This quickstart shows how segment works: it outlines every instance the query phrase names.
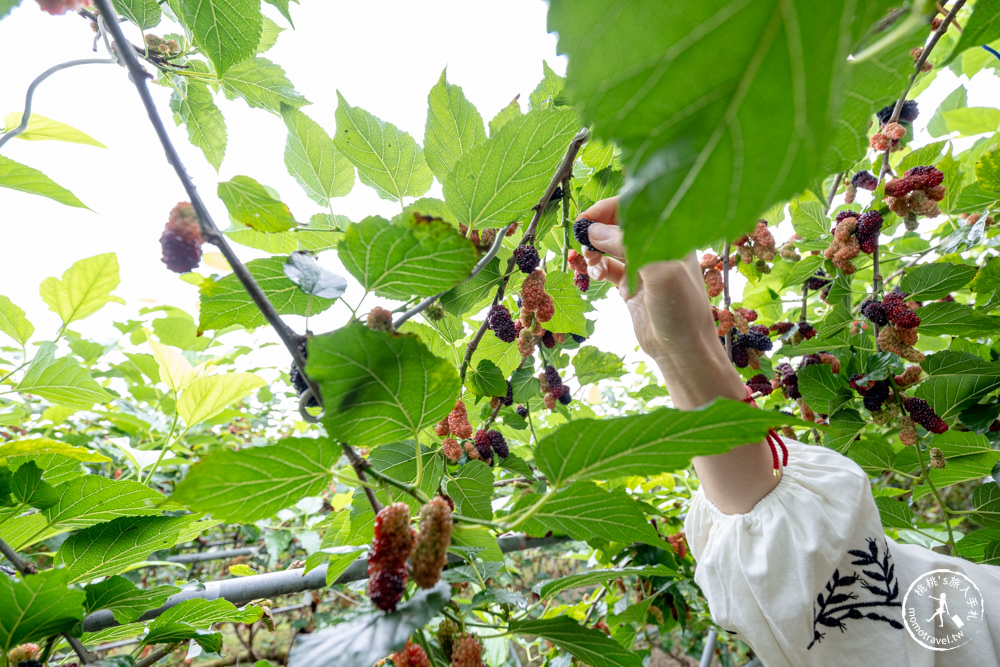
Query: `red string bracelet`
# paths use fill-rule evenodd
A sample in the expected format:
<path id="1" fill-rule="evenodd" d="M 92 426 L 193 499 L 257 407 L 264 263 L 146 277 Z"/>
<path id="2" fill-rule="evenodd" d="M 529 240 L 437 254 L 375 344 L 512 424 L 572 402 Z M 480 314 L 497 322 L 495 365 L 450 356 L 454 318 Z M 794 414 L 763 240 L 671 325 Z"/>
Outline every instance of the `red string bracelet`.
<path id="1" fill-rule="evenodd" d="M 771 428 L 765 436 L 772 454 L 773 472 L 774 477 L 780 477 L 782 473 L 780 468 L 788 466 L 788 451 L 786 446 L 778 434 Z M 745 385 L 747 395 L 744 401 L 749 403 L 757 408 L 757 403 L 753 400 L 753 391 L 749 386 Z M 780 459 L 778 452 L 780 448 L 781 454 Z"/>

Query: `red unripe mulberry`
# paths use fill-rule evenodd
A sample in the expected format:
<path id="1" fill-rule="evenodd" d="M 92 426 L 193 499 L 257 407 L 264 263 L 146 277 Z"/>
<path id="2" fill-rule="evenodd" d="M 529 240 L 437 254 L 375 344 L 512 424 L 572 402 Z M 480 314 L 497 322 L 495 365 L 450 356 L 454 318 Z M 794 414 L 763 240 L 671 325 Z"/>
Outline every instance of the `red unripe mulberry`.
<path id="1" fill-rule="evenodd" d="M 458 400 L 455 407 L 447 418 L 450 433 L 460 439 L 472 438 L 473 429 L 468 419 L 466 407 L 462 401 Z"/>
<path id="2" fill-rule="evenodd" d="M 451 663 L 452 667 L 482 667 L 482 646 L 479 640 L 476 636 L 469 634 L 465 634 L 461 638 L 454 642 Z"/>
<path id="3" fill-rule="evenodd" d="M 392 654 L 391 659 L 395 667 L 431 667 L 430 661 L 424 649 L 420 646 L 407 641 L 406 645 L 402 651 Z"/>
<path id="4" fill-rule="evenodd" d="M 369 597 L 374 605 L 385 612 L 394 611 L 405 590 L 407 574 L 406 562 L 412 550 L 414 541 L 414 531 L 410 525 L 409 507 L 404 503 L 399 502 L 385 507 L 377 515 L 374 524 L 374 538 L 368 555 Z"/>
<path id="5" fill-rule="evenodd" d="M 903 405 L 905 409 L 909 414 L 913 421 L 927 429 L 929 432 L 940 434 L 948 430 L 948 426 L 933 410 L 925 400 L 917 398 L 909 397 L 904 400 Z"/>
<path id="6" fill-rule="evenodd" d="M 435 496 L 421 508 L 419 530 L 411 560 L 413 580 L 421 588 L 427 589 L 434 586 L 440 579 L 442 570 L 447 562 L 447 551 L 450 546 L 453 526 L 452 512 L 446 500 L 439 496 Z"/>

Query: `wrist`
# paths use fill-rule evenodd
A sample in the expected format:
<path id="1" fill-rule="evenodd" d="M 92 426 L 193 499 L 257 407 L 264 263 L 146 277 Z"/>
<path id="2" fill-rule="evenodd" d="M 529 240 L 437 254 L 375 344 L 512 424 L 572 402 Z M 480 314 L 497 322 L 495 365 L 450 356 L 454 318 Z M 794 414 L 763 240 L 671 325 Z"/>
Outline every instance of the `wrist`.
<path id="1" fill-rule="evenodd" d="M 720 397 L 738 400 L 745 399 L 746 392 L 743 380 L 726 356 L 725 349 L 714 335 L 710 338 L 702 337 L 692 341 L 682 349 L 677 347 L 663 351 L 654 358 L 661 371 L 675 407 L 684 410 L 696 409 Z"/>

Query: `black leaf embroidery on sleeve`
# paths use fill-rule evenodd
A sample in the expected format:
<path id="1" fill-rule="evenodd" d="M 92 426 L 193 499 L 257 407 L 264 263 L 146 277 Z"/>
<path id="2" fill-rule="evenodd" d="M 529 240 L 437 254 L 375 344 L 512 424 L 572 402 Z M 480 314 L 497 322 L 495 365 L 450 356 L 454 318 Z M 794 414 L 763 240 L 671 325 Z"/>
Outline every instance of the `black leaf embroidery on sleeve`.
<path id="1" fill-rule="evenodd" d="M 814 606 L 813 639 L 806 648 L 810 649 L 825 637 L 825 633 L 818 631 L 820 627 L 837 628 L 843 633 L 846 629 L 846 621 L 864 619 L 887 623 L 894 629 L 903 629 L 902 622 L 876 612 L 877 608 L 900 608 L 899 588 L 887 543 L 883 542 L 884 553 L 880 554 L 879 546 L 875 538 L 867 538 L 867 550 L 849 550 L 848 554 L 854 557 L 850 564 L 862 568 L 860 574 L 841 575 L 839 569 L 835 569 L 830 579 L 825 586 L 826 593 L 818 594 Z M 867 592 L 863 599 L 859 588 Z"/>

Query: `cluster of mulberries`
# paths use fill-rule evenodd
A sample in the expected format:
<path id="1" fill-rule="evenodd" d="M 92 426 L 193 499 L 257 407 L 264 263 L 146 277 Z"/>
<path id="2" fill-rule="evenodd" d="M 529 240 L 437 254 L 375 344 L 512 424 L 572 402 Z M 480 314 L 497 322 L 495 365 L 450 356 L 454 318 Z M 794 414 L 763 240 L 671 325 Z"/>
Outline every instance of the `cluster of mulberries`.
<path id="1" fill-rule="evenodd" d="M 574 271 L 574 283 L 580 291 L 585 292 L 589 290 L 590 282 L 586 260 L 582 255 L 575 250 L 571 249 L 568 253 L 567 258 L 568 264 Z"/>
<path id="2" fill-rule="evenodd" d="M 553 366 L 549 365 L 545 369 L 543 373 L 539 374 L 539 379 L 542 393 L 545 394 L 544 401 L 545 407 L 550 410 L 555 409 L 557 402 L 568 406 L 572 401 L 571 391 L 568 385 L 564 385 L 557 369 Z"/>
<path id="3" fill-rule="evenodd" d="M 724 290 L 724 278 L 722 273 L 723 265 L 716 253 L 706 252 L 701 259 L 699 265 L 703 273 L 703 278 L 709 297 L 712 298 L 719 296 Z"/>
<path id="4" fill-rule="evenodd" d="M 10 665 L 19 665 L 25 662 L 33 661 L 35 656 L 40 652 L 40 646 L 34 643 L 28 643 L 17 646 L 8 653 L 8 660 Z"/>
<path id="5" fill-rule="evenodd" d="M 199 265 L 202 252 L 203 239 L 198 219 L 191 204 L 187 202 L 180 202 L 170 212 L 168 221 L 160 238 L 162 254 L 162 260 L 168 269 L 176 273 L 184 273 L 192 271 Z"/>
<path id="6" fill-rule="evenodd" d="M 804 286 L 807 290 L 813 291 L 822 289 L 831 283 L 832 281 L 822 269 L 820 269 L 812 276 L 811 276 L 805 281 Z"/>
<path id="7" fill-rule="evenodd" d="M 801 399 L 801 393 L 798 387 L 798 379 L 796 371 L 787 363 L 781 363 L 775 369 L 778 375 L 777 378 L 781 383 L 777 385 L 782 387 L 787 398 L 796 399 Z"/>
<path id="8" fill-rule="evenodd" d="M 440 496 L 435 496 L 421 508 L 419 515 L 419 529 L 411 558 L 413 579 L 420 588 L 428 589 L 434 586 L 440 579 L 442 570 L 447 562 L 447 551 L 450 546 L 453 526 L 452 510 L 447 500 Z"/>
<path id="9" fill-rule="evenodd" d="M 881 131 L 874 133 L 870 138 L 870 147 L 879 152 L 890 149 L 893 151 L 900 150 L 902 147 L 900 140 L 906 136 L 907 130 L 905 126 L 899 123 L 888 123 L 881 128 Z"/>
<path id="10" fill-rule="evenodd" d="M 753 393 L 760 393 L 765 396 L 770 394 L 774 389 L 770 381 L 767 376 L 761 373 L 754 376 L 749 379 L 746 384 Z"/>
<path id="11" fill-rule="evenodd" d="M 893 292 L 886 295 L 882 303 L 882 308 L 888 321 L 893 324 L 903 328 L 915 328 L 919 326 L 920 322 L 920 318 L 907 304 L 906 299 L 906 295 L 900 292 Z"/>
<path id="12" fill-rule="evenodd" d="M 469 634 L 464 634 L 456 640 L 453 640 L 453 647 L 451 655 L 451 667 L 483 667 L 482 656 L 482 645 L 479 639 L 475 635 Z"/>
<path id="13" fill-rule="evenodd" d="M 514 257 L 520 271 L 525 274 L 530 274 L 536 270 L 540 264 L 540 258 L 537 249 L 531 245 L 519 245 L 514 251 Z"/>
<path id="14" fill-rule="evenodd" d="M 824 253 L 824 257 L 831 260 L 833 264 L 847 275 L 855 273 L 856 269 L 852 260 L 860 254 L 860 244 L 855 235 L 858 222 L 857 213 L 853 211 L 845 211 L 838 214 L 833 232 L 833 238 Z"/>
<path id="15" fill-rule="evenodd" d="M 732 347 L 732 361 L 737 367 L 759 369 L 761 353 L 772 350 L 772 342 L 768 335 L 768 327 L 761 325 L 753 325 L 748 327 L 748 331 L 744 333 L 737 330 L 733 330 Z"/>
<path id="16" fill-rule="evenodd" d="M 896 104 L 887 106 L 878 111 L 876 115 L 880 125 L 880 131 L 875 133 L 870 140 L 871 147 L 878 152 L 883 152 L 888 149 L 895 151 L 902 149 L 901 140 L 906 136 L 908 124 L 918 117 L 918 109 L 916 101 L 905 101 L 899 115 L 899 122 L 890 122 Z M 915 49 L 911 54 L 916 53 L 915 58 L 919 58 L 922 49 Z M 924 71 L 930 68 L 926 63 Z"/>
<path id="17" fill-rule="evenodd" d="M 589 228 L 595 221 L 585 218 L 581 218 L 575 221 L 573 228 L 574 237 L 581 246 L 595 252 L 602 252 L 592 245 L 589 238 Z"/>
<path id="18" fill-rule="evenodd" d="M 367 326 L 374 331 L 393 332 L 392 312 L 384 308 L 376 306 L 367 314 Z"/>
<path id="19" fill-rule="evenodd" d="M 435 429 L 435 433 L 442 437 L 449 434 L 453 435 L 459 439 L 467 439 L 472 437 L 473 429 L 468 419 L 466 407 L 462 401 L 458 400 L 455 407 L 445 420 L 439 423 Z M 438 430 L 444 422 L 447 428 L 447 432 L 442 432 Z"/>
<path id="20" fill-rule="evenodd" d="M 730 261 L 731 266 L 735 265 L 737 258 L 745 264 L 753 263 L 760 273 L 770 273 L 770 268 L 767 263 L 774 261 L 777 251 L 774 237 L 767 227 L 767 221 L 760 220 L 751 234 L 739 238 L 734 243 L 737 249 Z"/>
<path id="21" fill-rule="evenodd" d="M 903 406 L 913 421 L 922 426 L 930 432 L 938 434 L 943 433 L 948 430 L 948 426 L 933 410 L 925 400 L 918 398 L 909 397 L 903 400 Z"/>
<path id="22" fill-rule="evenodd" d="M 524 279 L 521 290 L 522 308 L 533 312 L 536 319 L 540 322 L 548 322 L 554 316 L 554 303 L 551 297 L 545 290 L 545 274 L 541 269 L 536 269 Z"/>
<path id="23" fill-rule="evenodd" d="M 481 460 L 492 465 L 493 457 L 493 452 L 489 436 L 485 430 L 481 429 L 476 431 L 474 441 L 475 457 L 470 452 L 470 458 L 477 460 Z M 469 451 L 468 446 L 465 450 Z"/>
<path id="24" fill-rule="evenodd" d="M 404 503 L 400 502 L 385 507 L 377 515 L 374 524 L 374 539 L 368 555 L 368 572 L 369 578 L 368 595 L 374 605 L 383 611 L 390 612 L 395 610 L 405 590 L 408 573 L 406 564 L 413 547 L 415 532 L 410 525 L 409 507 Z"/>
<path id="25" fill-rule="evenodd" d="M 917 227 L 917 216 L 935 217 L 941 214 L 937 204 L 945 197 L 946 188 L 943 184 L 944 173 L 932 166 L 922 165 L 910 169 L 900 177 L 886 184 L 884 201 L 891 211 L 903 219 L 907 230 L 914 231 Z"/>
<path id="26" fill-rule="evenodd" d="M 432 667 L 429 658 L 423 648 L 418 645 L 412 643 L 408 640 L 403 650 L 390 656 L 394 667 Z"/>
<path id="27" fill-rule="evenodd" d="M 491 307 L 487 317 L 487 325 L 489 329 L 493 331 L 497 338 L 506 343 L 511 343 L 515 341 L 518 335 L 516 328 L 509 311 L 506 306 L 499 304 Z"/>

